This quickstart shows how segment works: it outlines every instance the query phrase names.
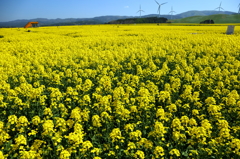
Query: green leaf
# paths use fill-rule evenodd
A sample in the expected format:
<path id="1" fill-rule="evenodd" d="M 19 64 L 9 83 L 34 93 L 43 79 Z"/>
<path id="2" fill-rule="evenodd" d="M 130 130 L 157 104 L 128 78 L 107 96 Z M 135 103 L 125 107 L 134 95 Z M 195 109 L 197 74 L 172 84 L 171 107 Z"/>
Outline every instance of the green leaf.
<path id="1" fill-rule="evenodd" d="M 182 155 L 187 157 L 188 156 L 188 152 L 186 151 L 181 153 L 183 154 Z"/>

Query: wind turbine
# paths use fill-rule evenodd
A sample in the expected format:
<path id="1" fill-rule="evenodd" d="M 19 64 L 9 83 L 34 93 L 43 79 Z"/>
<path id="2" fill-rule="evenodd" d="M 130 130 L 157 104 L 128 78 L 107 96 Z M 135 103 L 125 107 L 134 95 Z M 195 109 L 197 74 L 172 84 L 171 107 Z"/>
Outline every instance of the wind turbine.
<path id="1" fill-rule="evenodd" d="M 239 13 L 240 15 L 240 2 L 238 7 L 239 7 L 238 15 Z"/>
<path id="2" fill-rule="evenodd" d="M 161 6 L 167 3 L 167 2 L 160 4 L 155 0 L 155 2 L 158 4 L 159 8 L 158 6 L 159 18 L 160 16 L 160 12 Z"/>
<path id="3" fill-rule="evenodd" d="M 173 7 L 171 7 L 171 11 L 168 13 L 171 14 L 171 20 L 172 18 L 172 14 L 177 12 L 173 11 Z"/>
<path id="4" fill-rule="evenodd" d="M 145 12 L 141 9 L 141 4 L 140 6 L 140 10 L 136 13 L 140 12 L 140 19 L 141 17 L 141 12 Z"/>
<path id="5" fill-rule="evenodd" d="M 219 6 L 220 7 L 215 8 L 218 9 L 219 9 L 220 12 L 222 8 L 223 11 L 224 10 L 221 6 L 222 1 Z"/>

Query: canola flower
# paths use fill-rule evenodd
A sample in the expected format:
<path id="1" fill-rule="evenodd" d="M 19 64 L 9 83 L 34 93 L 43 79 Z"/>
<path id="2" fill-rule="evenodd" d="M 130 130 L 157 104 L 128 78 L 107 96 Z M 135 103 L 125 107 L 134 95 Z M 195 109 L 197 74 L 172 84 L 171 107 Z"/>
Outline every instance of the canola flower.
<path id="1" fill-rule="evenodd" d="M 31 33 L 22 28 L 0 28 L 0 54 L 0 158 L 96 158 L 195 158 L 240 158 L 240 70 L 239 46 L 240 36 L 240 29 L 236 26 L 234 35 L 225 35 L 226 26 L 212 26 L 200 25 L 184 26 L 147 24 L 141 25 L 105 25 L 31 28 Z"/>

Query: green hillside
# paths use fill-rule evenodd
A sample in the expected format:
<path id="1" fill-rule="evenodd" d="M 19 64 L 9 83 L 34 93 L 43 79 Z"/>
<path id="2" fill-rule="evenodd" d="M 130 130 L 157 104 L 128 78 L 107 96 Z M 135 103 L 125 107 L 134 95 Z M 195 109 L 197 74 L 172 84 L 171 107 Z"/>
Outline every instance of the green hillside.
<path id="1" fill-rule="evenodd" d="M 214 14 L 216 15 L 202 16 L 195 16 L 179 19 L 170 20 L 171 22 L 176 23 L 199 23 L 205 20 L 211 19 L 214 20 L 215 23 L 240 23 L 240 14 L 234 14 L 230 15 L 222 14 Z"/>

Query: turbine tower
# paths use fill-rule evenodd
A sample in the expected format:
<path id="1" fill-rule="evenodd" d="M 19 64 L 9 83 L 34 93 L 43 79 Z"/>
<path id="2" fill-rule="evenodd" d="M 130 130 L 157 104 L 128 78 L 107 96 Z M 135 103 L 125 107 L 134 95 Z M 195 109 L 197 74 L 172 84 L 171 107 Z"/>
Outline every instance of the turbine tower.
<path id="1" fill-rule="evenodd" d="M 167 3 L 167 2 L 160 4 L 155 0 L 155 2 L 158 4 L 159 8 L 158 6 L 159 18 L 160 16 L 160 12 L 161 6 Z"/>
<path id="2" fill-rule="evenodd" d="M 238 8 L 239 6 L 238 14 L 240 14 L 240 2 L 239 4 Z"/>
<path id="3" fill-rule="evenodd" d="M 222 2 L 221 2 L 219 6 L 220 7 L 215 8 L 218 9 L 220 10 L 218 11 L 224 10 L 221 6 Z"/>
<path id="4" fill-rule="evenodd" d="M 141 4 L 140 6 L 140 10 L 136 13 L 140 12 L 140 19 L 141 17 L 141 12 L 145 12 L 141 9 Z"/>
<path id="5" fill-rule="evenodd" d="M 173 12 L 173 7 L 171 7 L 171 11 L 168 13 L 171 14 L 171 20 L 172 18 L 173 13 L 177 13 L 174 11 Z"/>

